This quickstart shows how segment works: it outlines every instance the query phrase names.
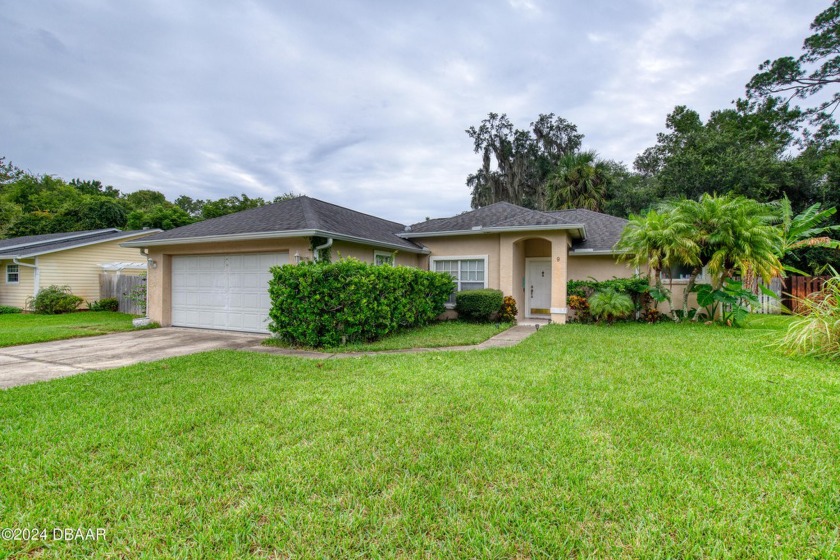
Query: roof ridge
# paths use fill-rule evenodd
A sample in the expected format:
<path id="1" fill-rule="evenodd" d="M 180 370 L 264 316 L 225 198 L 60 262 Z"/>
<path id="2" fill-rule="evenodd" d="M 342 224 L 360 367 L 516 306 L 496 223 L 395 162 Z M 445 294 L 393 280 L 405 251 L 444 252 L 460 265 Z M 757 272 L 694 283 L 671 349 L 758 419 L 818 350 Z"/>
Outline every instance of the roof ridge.
<path id="1" fill-rule="evenodd" d="M 0 247 L 0 251 L 5 251 L 22 247 L 30 247 L 53 243 L 61 242 L 73 239 L 89 237 L 107 232 L 115 232 L 122 231 L 117 228 L 104 228 L 96 230 L 86 230 L 79 232 L 66 232 L 66 235 L 59 237 L 51 237 L 34 241 L 5 246 Z M 22 236 L 21 239 L 28 237 L 40 237 L 40 235 Z M 47 236 L 56 234 L 40 234 Z"/>
<path id="2" fill-rule="evenodd" d="M 400 228 L 404 228 L 405 224 L 363 212 L 350 208 L 342 206 L 326 201 L 305 195 L 302 194 L 300 198 L 305 198 L 310 201 L 315 202 L 348 211 L 371 218 L 399 226 Z"/>

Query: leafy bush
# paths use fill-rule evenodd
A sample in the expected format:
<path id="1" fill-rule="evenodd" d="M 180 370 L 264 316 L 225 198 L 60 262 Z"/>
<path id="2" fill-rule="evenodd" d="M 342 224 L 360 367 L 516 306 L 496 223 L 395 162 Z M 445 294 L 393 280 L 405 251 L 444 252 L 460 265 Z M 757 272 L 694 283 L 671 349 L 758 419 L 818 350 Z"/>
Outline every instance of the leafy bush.
<path id="1" fill-rule="evenodd" d="M 608 288 L 601 291 L 596 292 L 588 299 L 590 312 L 595 319 L 611 323 L 618 319 L 624 318 L 631 314 L 635 308 L 633 301 L 629 295 Z"/>
<path id="2" fill-rule="evenodd" d="M 53 286 L 42 289 L 33 297 L 28 298 L 27 303 L 27 307 L 37 313 L 44 314 L 58 314 L 67 313 L 75 311 L 84 300 L 80 297 L 73 295 L 70 290 L 69 286 Z"/>
<path id="3" fill-rule="evenodd" d="M 799 307 L 798 318 L 790 325 L 786 334 L 779 342 L 779 346 L 789 353 L 796 353 L 826 357 L 834 359 L 840 359 L 840 274 L 833 270 L 833 276 L 824 283 L 820 291 L 808 298 L 799 301 Z"/>
<path id="4" fill-rule="evenodd" d="M 589 309 L 589 303 L 586 297 L 579 295 L 572 295 L 568 297 L 568 307 L 576 312 L 573 318 L 574 322 L 587 323 L 591 322 L 591 315 Z"/>
<path id="5" fill-rule="evenodd" d="M 94 311 L 106 311 L 117 312 L 119 309 L 119 300 L 115 298 L 104 298 L 100 300 L 92 302 L 88 302 L 88 306 L 89 310 Z"/>
<path id="6" fill-rule="evenodd" d="M 719 316 L 719 322 L 728 326 L 739 326 L 748 315 L 751 307 L 759 305 L 759 299 L 752 291 L 745 288 L 742 282 L 731 279 L 726 279 L 722 286 L 716 289 L 708 284 L 697 285 L 691 290 L 697 292 L 697 303 L 704 308 L 702 314 L 699 310 L 694 317 L 700 317 L 704 313 L 710 321 Z"/>
<path id="7" fill-rule="evenodd" d="M 22 312 L 21 308 L 10 306 L 0 306 L 0 315 L 5 314 L 17 314 Z"/>
<path id="8" fill-rule="evenodd" d="M 630 278 L 615 278 L 603 281 L 589 280 L 570 280 L 567 284 L 567 297 L 576 296 L 587 298 L 598 291 L 611 290 L 620 293 L 627 294 L 633 296 L 647 293 L 651 291 L 647 278 L 637 276 Z"/>
<path id="9" fill-rule="evenodd" d="M 458 313 L 459 317 L 469 321 L 488 322 L 496 319 L 503 304 L 504 300 L 502 291 L 493 289 L 480 289 L 474 290 L 463 291 L 456 294 L 456 304 L 455 309 Z"/>
<path id="10" fill-rule="evenodd" d="M 511 296 L 504 296 L 503 303 L 501 309 L 499 312 L 500 320 L 506 322 L 515 322 L 518 312 L 515 299 Z"/>
<path id="11" fill-rule="evenodd" d="M 292 344 L 314 347 L 337 346 L 343 343 L 372 341 L 404 328 L 428 324 L 445 310 L 445 304 L 454 288 L 451 276 L 445 273 L 428 272 L 408 267 L 375 266 L 348 258 L 334 263 L 312 262 L 274 267 L 269 287 L 272 304 L 269 330 L 283 340 Z"/>

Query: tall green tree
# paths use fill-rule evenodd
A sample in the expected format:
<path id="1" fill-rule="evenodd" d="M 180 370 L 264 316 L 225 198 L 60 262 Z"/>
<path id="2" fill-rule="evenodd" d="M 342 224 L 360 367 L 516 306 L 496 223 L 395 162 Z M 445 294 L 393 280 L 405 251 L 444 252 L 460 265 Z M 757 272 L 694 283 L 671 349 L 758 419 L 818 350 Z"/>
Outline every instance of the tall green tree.
<path id="1" fill-rule="evenodd" d="M 215 200 L 209 200 L 204 203 L 201 210 L 201 217 L 204 219 L 210 219 L 241 211 L 266 205 L 265 200 L 260 197 L 252 198 L 243 193 L 241 196 L 234 196 L 222 198 Z"/>
<path id="2" fill-rule="evenodd" d="M 466 182 L 472 193 L 471 207 L 477 208 L 498 202 L 504 201 L 532 208 L 542 208 L 545 204 L 544 184 L 547 177 L 556 167 L 561 157 L 579 150 L 583 137 L 574 124 L 553 114 L 542 114 L 531 124 L 529 129 L 517 129 L 505 114 L 490 113 L 478 127 L 471 127 L 465 131 L 474 142 L 474 152 L 481 155 L 482 165 L 476 172 L 468 176 Z"/>
<path id="3" fill-rule="evenodd" d="M 545 201 L 544 208 L 549 209 L 563 209 L 582 208 L 601 212 L 606 202 L 607 189 L 610 178 L 610 170 L 606 163 L 598 159 L 596 152 L 592 151 L 583 151 L 563 155 L 545 182 Z"/>
<path id="4" fill-rule="evenodd" d="M 806 108 L 804 112 L 814 126 L 819 127 L 816 135 L 821 138 L 836 134 L 837 128 L 831 116 L 840 103 L 840 50 L 840 0 L 834 0 L 828 8 L 816 16 L 810 27 L 814 33 L 805 39 L 802 48 L 802 53 L 798 57 L 786 56 L 766 61 L 759 66 L 759 73 L 753 76 L 747 86 L 747 94 L 750 99 L 761 102 L 770 99 L 777 99 L 786 105 L 795 100 L 806 100 L 813 99 L 824 90 L 831 93 L 821 98 L 816 104 Z"/>

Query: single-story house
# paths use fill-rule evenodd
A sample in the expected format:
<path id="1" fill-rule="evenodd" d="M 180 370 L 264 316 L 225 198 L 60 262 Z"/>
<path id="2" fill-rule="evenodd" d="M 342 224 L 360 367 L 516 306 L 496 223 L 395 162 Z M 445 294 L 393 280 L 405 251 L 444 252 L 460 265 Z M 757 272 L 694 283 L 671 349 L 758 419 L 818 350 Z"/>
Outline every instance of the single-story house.
<path id="1" fill-rule="evenodd" d="M 28 236 L 0 240 L 0 272 L 3 276 L 0 286 L 0 305 L 24 308 L 27 298 L 35 295 L 41 289 L 52 285 L 69 286 L 72 292 L 86 301 L 100 300 L 100 275 L 109 263 L 138 261 L 136 250 L 121 246 L 121 242 L 133 240 L 162 231 L 157 229 L 149 230 L 124 231 L 114 228 L 106 229 Z"/>
<path id="2" fill-rule="evenodd" d="M 556 323 L 566 322 L 566 284 L 569 279 L 628 277 L 635 271 L 617 261 L 613 248 L 627 220 L 587 210 L 537 211 L 502 202 L 449 218 L 435 219 L 407 226 L 302 195 L 296 198 L 185 226 L 123 243 L 125 247 L 139 248 L 149 263 L 147 316 L 163 325 L 267 332 L 270 302 L 267 290 L 270 267 L 318 258 L 323 251 L 330 250 L 333 257 L 352 257 L 375 264 L 408 266 L 451 273 L 458 289 L 495 288 L 516 299 L 520 318 L 549 318 Z M 313 247 L 313 237 L 321 244 Z"/>

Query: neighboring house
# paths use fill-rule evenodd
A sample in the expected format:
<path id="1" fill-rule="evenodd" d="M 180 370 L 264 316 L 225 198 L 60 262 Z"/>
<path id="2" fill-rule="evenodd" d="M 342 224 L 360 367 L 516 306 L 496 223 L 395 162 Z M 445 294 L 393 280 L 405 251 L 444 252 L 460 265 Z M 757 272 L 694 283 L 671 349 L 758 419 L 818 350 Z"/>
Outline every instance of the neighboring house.
<path id="1" fill-rule="evenodd" d="M 459 289 L 496 288 L 516 298 L 521 318 L 544 317 L 563 324 L 566 319 L 566 282 L 570 279 L 629 277 L 634 272 L 625 265 L 616 263 L 613 249 L 626 220 L 586 210 L 541 212 L 502 202 L 450 218 L 429 220 L 409 227 L 304 196 L 178 228 L 122 244 L 148 251 L 148 316 L 162 325 L 267 332 L 270 302 L 267 289 L 271 266 L 314 259 L 328 249 L 334 258 L 351 257 L 377 264 L 393 264 L 451 273 Z M 312 238 L 318 238 L 324 248 L 313 253 Z"/>
<path id="2" fill-rule="evenodd" d="M 100 275 L 108 264 L 121 261 L 138 261 L 139 251 L 120 246 L 123 241 L 135 240 L 161 230 L 120 231 L 114 228 L 97 230 L 39 235 L 0 240 L 0 271 L 3 276 L 0 282 L 0 305 L 24 307 L 28 298 L 35 295 L 40 289 L 54 285 L 69 286 L 72 292 L 86 301 L 100 300 Z"/>

